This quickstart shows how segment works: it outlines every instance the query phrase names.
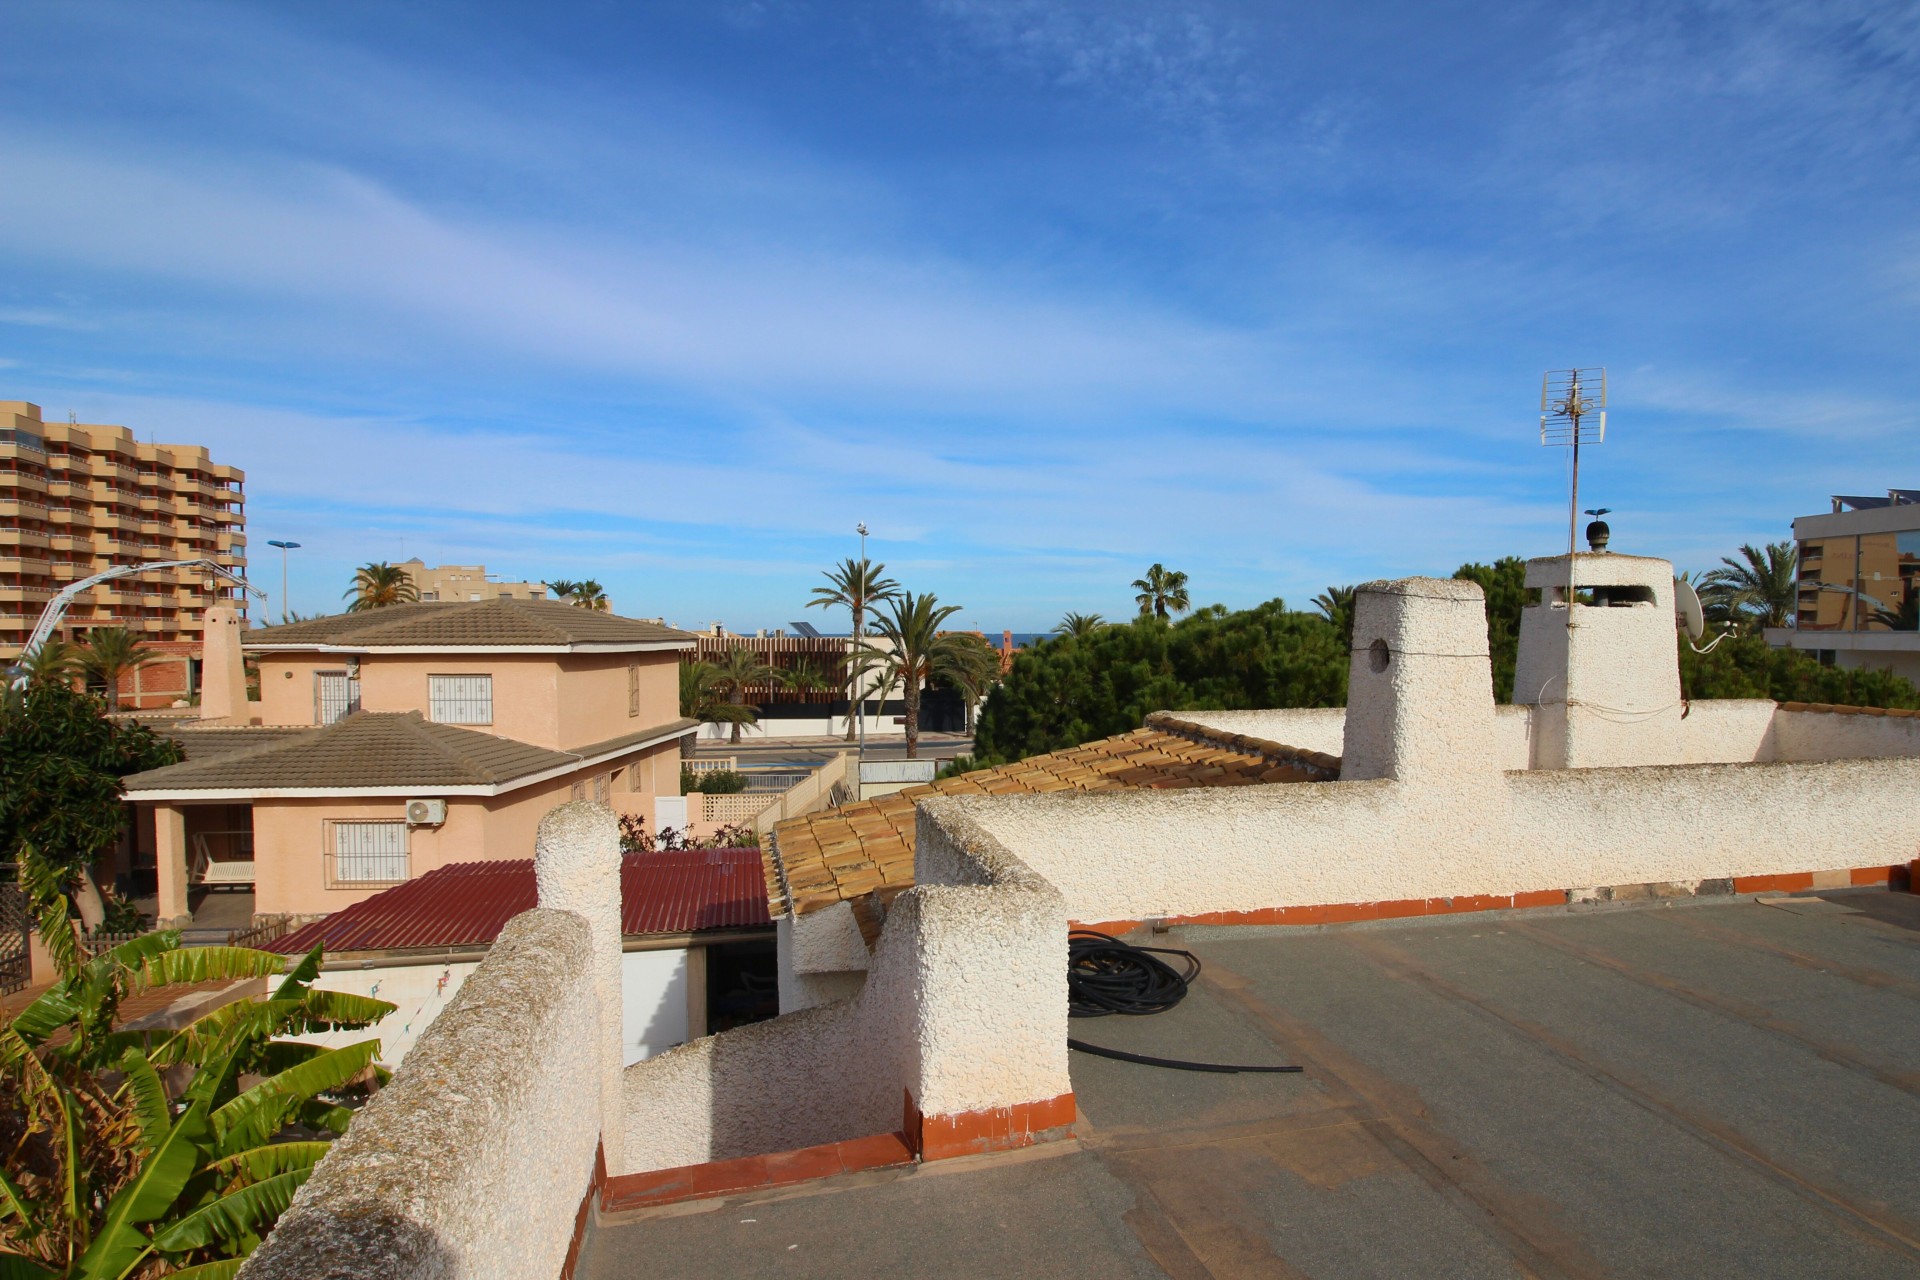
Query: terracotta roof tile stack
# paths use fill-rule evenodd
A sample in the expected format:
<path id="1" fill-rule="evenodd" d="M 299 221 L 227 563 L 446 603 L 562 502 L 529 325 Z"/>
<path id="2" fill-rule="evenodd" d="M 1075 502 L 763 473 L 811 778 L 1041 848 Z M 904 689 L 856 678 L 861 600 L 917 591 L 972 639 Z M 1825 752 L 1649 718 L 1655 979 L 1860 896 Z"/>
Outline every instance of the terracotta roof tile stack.
<path id="1" fill-rule="evenodd" d="M 774 828 L 772 854 L 766 861 L 768 900 L 772 913 L 808 914 L 845 900 L 851 904 L 870 945 L 875 940 L 887 903 L 914 883 L 915 812 L 918 800 L 935 795 L 999 795 L 1230 786 L 1329 780 L 1338 776 L 1339 759 L 1237 734 L 1222 734 L 1165 713 L 1155 713 L 1145 728 L 1077 747 L 979 771 L 780 823 Z"/>

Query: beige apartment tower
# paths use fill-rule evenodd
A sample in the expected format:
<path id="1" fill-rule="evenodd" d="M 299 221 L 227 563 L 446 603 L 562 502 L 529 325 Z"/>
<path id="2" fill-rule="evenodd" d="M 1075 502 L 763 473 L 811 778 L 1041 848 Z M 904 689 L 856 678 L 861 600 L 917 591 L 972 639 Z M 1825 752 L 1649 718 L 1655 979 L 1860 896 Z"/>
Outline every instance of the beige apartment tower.
<path id="1" fill-rule="evenodd" d="M 140 443 L 127 427 L 43 421 L 39 406 L 23 401 L 0 401 L 0 664 L 16 658 L 48 601 L 65 585 L 110 567 L 139 562 L 206 558 L 242 574 L 245 570 L 243 471 L 213 462 L 204 446 Z M 140 634 L 164 657 L 124 679 L 123 706 L 161 707 L 192 696 L 202 614 L 210 605 L 225 604 L 245 615 L 248 600 L 237 587 L 194 570 L 158 570 L 96 586 L 72 602 L 60 633 L 74 640 L 92 628 L 123 626 Z"/>
<path id="2" fill-rule="evenodd" d="M 508 582 L 489 577 L 484 565 L 429 567 L 416 557 L 397 566 L 407 572 L 422 601 L 445 601 L 469 603 L 506 599 L 543 600 L 548 598 L 546 584 L 534 582 Z"/>

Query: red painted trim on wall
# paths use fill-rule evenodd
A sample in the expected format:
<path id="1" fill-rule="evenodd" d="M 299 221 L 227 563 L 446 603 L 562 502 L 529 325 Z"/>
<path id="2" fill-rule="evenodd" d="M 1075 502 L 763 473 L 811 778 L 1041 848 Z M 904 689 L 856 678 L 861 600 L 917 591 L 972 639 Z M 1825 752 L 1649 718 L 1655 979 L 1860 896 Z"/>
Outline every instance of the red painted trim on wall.
<path id="1" fill-rule="evenodd" d="M 607 1178 L 601 1198 L 602 1212 L 615 1212 L 759 1189 L 780 1187 L 845 1173 L 913 1164 L 913 1152 L 903 1136 L 895 1132 L 788 1151 Z"/>
<path id="2" fill-rule="evenodd" d="M 1045 1100 L 957 1113 L 923 1116 L 909 1090 L 904 1096 L 904 1136 L 923 1161 L 1013 1149 L 1071 1137 L 1076 1115 L 1075 1095 L 1070 1092 Z"/>
<path id="3" fill-rule="evenodd" d="M 1320 925 L 1509 909 L 1519 909 L 1566 905 L 1572 898 L 1569 890 L 1543 890 L 1499 895 L 1461 895 L 1449 897 L 1336 904 L 1316 904 L 1166 917 L 1150 921 L 1118 920 L 1099 922 L 1073 922 L 1071 927 L 1121 935 L 1151 924 L 1168 928 L 1187 925 Z M 1814 887 L 1813 872 L 1733 877 L 1734 893 L 1806 892 Z M 1848 872 L 1852 886 L 1888 885 L 1893 888 L 1920 884 L 1920 859 L 1906 866 L 1854 868 Z"/>

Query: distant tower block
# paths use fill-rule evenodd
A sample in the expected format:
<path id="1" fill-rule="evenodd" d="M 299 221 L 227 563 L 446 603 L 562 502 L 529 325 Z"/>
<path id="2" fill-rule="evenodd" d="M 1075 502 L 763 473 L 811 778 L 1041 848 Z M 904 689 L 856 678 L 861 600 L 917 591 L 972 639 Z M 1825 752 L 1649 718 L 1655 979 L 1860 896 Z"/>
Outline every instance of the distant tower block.
<path id="1" fill-rule="evenodd" d="M 1540 590 L 1540 603 L 1523 609 L 1513 696 L 1515 703 L 1533 705 L 1532 767 L 1546 769 L 1679 763 L 1680 759 L 1680 688 L 1674 618 L 1673 573 L 1668 560 L 1604 553 L 1531 559 L 1526 566 L 1525 586 Z M 1566 592 L 1571 573 L 1580 597 L 1591 595 L 1591 603 L 1574 603 L 1570 623 Z"/>
<path id="2" fill-rule="evenodd" d="M 1497 775 L 1493 700 L 1484 595 L 1476 582 L 1448 579 L 1414 578 L 1363 584 L 1356 589 L 1352 656 L 1341 780 L 1389 778 L 1420 785 L 1460 785 Z"/>

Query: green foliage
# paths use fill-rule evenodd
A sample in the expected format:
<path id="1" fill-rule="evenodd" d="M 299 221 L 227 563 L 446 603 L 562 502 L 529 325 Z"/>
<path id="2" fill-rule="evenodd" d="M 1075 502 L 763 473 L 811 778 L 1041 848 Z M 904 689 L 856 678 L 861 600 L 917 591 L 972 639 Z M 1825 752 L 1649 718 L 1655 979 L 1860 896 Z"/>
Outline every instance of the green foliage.
<path id="1" fill-rule="evenodd" d="M 273 1039 L 278 1035 L 366 1026 L 394 1010 L 385 1002 L 312 990 L 322 954 L 317 947 L 282 978 L 268 999 L 230 1003 L 172 1034 L 130 1033 L 117 1029 L 120 1002 L 147 987 L 278 974 L 287 964 L 280 955 L 237 948 L 180 949 L 178 933 L 147 934 L 90 959 L 81 951 L 55 869 L 25 849 L 22 873 L 60 979 L 0 1027 L 0 1221 L 1 1275 L 54 1275 L 71 1280 L 175 1274 L 230 1279 L 242 1257 L 266 1234 L 327 1145 L 288 1131 L 292 1123 L 340 1131 L 350 1113 L 342 1104 L 364 1090 L 378 1041 L 331 1050 Z"/>
<path id="2" fill-rule="evenodd" d="M 747 778 L 736 770 L 715 770 L 697 773 L 683 767 L 681 774 L 681 794 L 697 791 L 708 794 L 736 794 L 746 791 Z"/>
<path id="3" fill-rule="evenodd" d="M 987 767 L 973 755 L 960 755 L 952 758 L 940 766 L 935 776 L 935 781 L 955 777 Z"/>
<path id="4" fill-rule="evenodd" d="M 1173 624 L 1146 615 L 1129 623 L 1105 626 L 1085 636 L 1043 639 L 1020 655 L 1006 679 L 989 695 L 976 736 L 976 763 L 984 768 L 1139 728 L 1148 712 L 1164 709 L 1243 709 L 1341 706 L 1345 701 L 1348 652 L 1336 628 L 1322 617 L 1288 610 L 1283 601 L 1275 600 L 1249 610 L 1234 612 L 1205 611 Z"/>
<path id="5" fill-rule="evenodd" d="M 1521 613 L 1527 602 L 1524 558 L 1510 556 L 1501 558 L 1490 565 L 1471 563 L 1462 566 L 1452 575 L 1455 579 L 1474 581 L 1482 587 L 1485 596 L 1495 701 L 1504 704 L 1512 702 Z"/>
<path id="6" fill-rule="evenodd" d="M 348 611 L 363 611 L 397 604 L 416 603 L 419 598 L 417 586 L 404 568 L 385 562 L 372 562 L 357 569 L 352 584 L 343 596 L 350 601 Z"/>
<path id="7" fill-rule="evenodd" d="M 919 733 L 918 723 L 922 692 L 930 680 L 943 676 L 954 678 L 971 670 L 976 659 L 968 654 L 969 642 L 984 647 L 979 637 L 964 633 L 950 633 L 940 630 L 949 618 L 961 611 L 961 606 L 939 605 L 935 594 L 904 591 L 884 602 L 888 609 L 876 616 L 872 631 L 886 642 L 883 646 L 864 644 L 856 651 L 856 658 L 881 663 L 880 687 L 898 683 L 902 689 L 906 723 L 906 757 L 916 759 Z"/>
<path id="8" fill-rule="evenodd" d="M 32 845 L 69 876 L 90 863 L 117 840 L 123 819 L 121 776 L 180 761 L 180 747 L 139 725 L 109 719 L 96 699 L 54 681 L 35 681 L 21 694 L 0 699 L 0 859 L 19 862 L 24 846 Z"/>
<path id="9" fill-rule="evenodd" d="M 1920 708 L 1920 691 L 1911 682 L 1885 671 L 1851 670 L 1825 666 L 1804 651 L 1769 646 L 1760 635 L 1748 634 L 1728 637 L 1702 656 L 1682 642 L 1679 649 L 1682 694 L 1689 699 L 1744 698 L 1770 698 L 1776 701 L 1873 707 Z"/>
<path id="10" fill-rule="evenodd" d="M 1139 593 L 1134 597 L 1142 615 L 1150 615 L 1164 621 L 1173 613 L 1187 612 L 1191 605 L 1188 587 L 1188 575 L 1184 572 L 1166 570 L 1162 564 L 1154 563 L 1143 578 L 1134 580 L 1131 585 Z"/>
<path id="11" fill-rule="evenodd" d="M 158 653 L 146 645 L 144 638 L 124 627 L 105 627 L 88 630 L 85 644 L 74 653 L 79 669 L 103 685 L 109 712 L 118 710 L 119 682 L 123 676 L 157 659 Z"/>

